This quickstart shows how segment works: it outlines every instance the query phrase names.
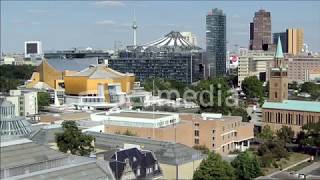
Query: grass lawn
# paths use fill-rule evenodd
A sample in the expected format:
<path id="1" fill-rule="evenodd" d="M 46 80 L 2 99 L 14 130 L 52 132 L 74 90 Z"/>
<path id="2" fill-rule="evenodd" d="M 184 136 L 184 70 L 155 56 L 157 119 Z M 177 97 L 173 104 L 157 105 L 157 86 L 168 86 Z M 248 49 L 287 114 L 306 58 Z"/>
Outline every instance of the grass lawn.
<path id="1" fill-rule="evenodd" d="M 277 162 L 277 164 L 280 166 L 277 168 L 273 167 L 273 166 L 269 168 L 263 168 L 263 171 L 265 175 L 267 175 L 277 171 L 279 171 L 298 162 L 310 157 L 310 156 L 306 154 L 296 153 L 291 152 L 289 153 L 289 157 L 288 159 L 284 159 L 284 158 Z"/>

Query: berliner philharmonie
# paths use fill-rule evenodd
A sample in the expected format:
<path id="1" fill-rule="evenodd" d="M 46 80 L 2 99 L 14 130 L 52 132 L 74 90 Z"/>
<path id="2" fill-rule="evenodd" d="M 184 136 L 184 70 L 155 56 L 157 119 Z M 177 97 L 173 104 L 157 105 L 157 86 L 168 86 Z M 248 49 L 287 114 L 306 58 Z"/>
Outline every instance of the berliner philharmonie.
<path id="1" fill-rule="evenodd" d="M 204 51 L 200 48 L 193 45 L 182 36 L 180 32 L 173 31 L 158 40 L 143 45 L 129 46 L 124 50 L 120 51 L 118 56 L 108 60 L 108 64 L 110 68 L 123 73 L 134 73 L 135 75 L 142 84 L 146 79 L 158 78 L 176 80 L 183 83 L 188 84 L 195 82 L 201 79 L 205 76 L 204 64 Z"/>

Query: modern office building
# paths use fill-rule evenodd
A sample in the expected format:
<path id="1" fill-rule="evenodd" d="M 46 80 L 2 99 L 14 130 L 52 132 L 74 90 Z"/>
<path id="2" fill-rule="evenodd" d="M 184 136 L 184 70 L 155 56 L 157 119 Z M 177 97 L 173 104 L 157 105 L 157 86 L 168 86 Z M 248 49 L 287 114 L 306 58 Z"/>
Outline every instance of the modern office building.
<path id="1" fill-rule="evenodd" d="M 197 81 L 203 78 L 204 74 L 204 64 L 202 56 L 203 54 L 200 48 L 192 45 L 178 32 L 172 31 L 163 38 L 150 43 L 135 47 L 127 47 L 127 49 L 119 52 L 119 57 L 108 59 L 108 66 L 117 71 L 124 73 L 133 73 L 142 84 L 148 79 L 157 78 L 169 79 L 176 80 L 182 83 L 189 84 Z"/>
<path id="2" fill-rule="evenodd" d="M 24 55 L 25 53 L 25 58 L 30 58 L 41 59 L 43 58 L 42 45 L 41 41 L 26 41 L 24 44 L 24 50 L 25 48 Z"/>
<path id="3" fill-rule="evenodd" d="M 252 50 L 267 50 L 271 47 L 268 47 L 272 44 L 271 29 L 271 13 L 266 11 L 262 9 L 257 12 L 256 11 L 253 20 L 254 21 L 250 23 L 250 45 L 249 49 Z"/>
<path id="4" fill-rule="evenodd" d="M 269 100 L 263 104 L 262 108 L 263 118 L 264 125 L 269 125 L 275 132 L 283 126 L 288 126 L 292 128 L 296 134 L 300 131 L 302 126 L 308 123 L 314 123 L 320 121 L 320 102 L 312 101 L 302 101 L 288 100 L 288 69 L 284 62 L 284 56 L 282 52 L 281 42 L 279 38 L 276 52 L 274 61 L 273 66 L 270 70 L 269 91 Z"/>
<path id="5" fill-rule="evenodd" d="M 210 12 L 206 16 L 206 55 L 207 63 L 206 72 L 207 76 L 211 77 L 222 76 L 226 74 L 226 58 L 227 60 L 226 53 L 226 16 L 223 12 L 222 10 L 215 8 Z"/>
<path id="6" fill-rule="evenodd" d="M 285 57 L 286 64 L 288 65 L 288 74 L 289 82 L 291 82 L 295 81 L 299 83 L 307 82 L 308 81 L 312 81 L 312 79 L 315 79 L 320 78 L 317 74 L 316 71 L 318 70 L 316 69 L 320 67 L 320 57 L 308 56 L 287 56 L 289 57 Z"/>
<path id="7" fill-rule="evenodd" d="M 91 119 L 95 121 L 104 121 L 105 127 L 105 132 L 114 134 L 117 133 L 123 133 L 129 130 L 137 136 L 164 141 L 168 141 L 180 143 L 192 147 L 196 145 L 204 145 L 209 148 L 209 149 L 221 154 L 226 154 L 237 149 L 240 150 L 244 150 L 249 147 L 250 141 L 253 137 L 253 124 L 249 123 L 241 122 L 241 117 L 235 116 L 223 116 L 220 114 L 211 114 L 205 113 L 201 114 L 180 113 L 182 114 L 163 112 L 124 111 L 107 113 L 99 113 L 91 115 Z"/>
<path id="8" fill-rule="evenodd" d="M 288 53 L 288 36 L 287 32 L 276 32 L 278 33 L 273 33 L 273 44 L 277 44 L 278 39 L 280 36 L 282 47 L 283 54 L 284 53 Z"/>
<path id="9" fill-rule="evenodd" d="M 302 51 L 304 47 L 304 33 L 303 29 L 287 29 L 288 41 L 288 53 L 291 54 L 296 55 L 302 52 Z"/>
<path id="10" fill-rule="evenodd" d="M 70 50 L 57 51 L 53 52 L 45 52 L 44 54 L 44 58 L 49 59 L 66 59 L 83 58 L 93 58 L 106 59 L 110 58 L 110 54 L 108 52 L 100 50 L 85 49 L 75 49 L 77 48 Z"/>
<path id="11" fill-rule="evenodd" d="M 270 51 L 264 51 L 252 50 L 245 53 L 243 53 L 239 56 L 238 71 L 238 86 L 241 86 L 242 81 L 247 77 L 252 76 L 256 76 L 262 81 L 267 81 L 268 79 L 268 67 L 271 61 L 273 61 L 274 57 L 274 52 Z"/>

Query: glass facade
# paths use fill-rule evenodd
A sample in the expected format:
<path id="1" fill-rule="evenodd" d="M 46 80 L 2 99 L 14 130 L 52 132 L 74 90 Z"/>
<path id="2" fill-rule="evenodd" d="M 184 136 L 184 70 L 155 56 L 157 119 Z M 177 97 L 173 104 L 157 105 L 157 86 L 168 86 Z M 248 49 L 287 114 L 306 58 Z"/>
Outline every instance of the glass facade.
<path id="1" fill-rule="evenodd" d="M 221 76 L 226 74 L 226 16 L 221 9 L 213 9 L 211 13 L 209 13 L 206 17 L 206 46 L 207 56 L 208 76 L 212 77 Z"/>

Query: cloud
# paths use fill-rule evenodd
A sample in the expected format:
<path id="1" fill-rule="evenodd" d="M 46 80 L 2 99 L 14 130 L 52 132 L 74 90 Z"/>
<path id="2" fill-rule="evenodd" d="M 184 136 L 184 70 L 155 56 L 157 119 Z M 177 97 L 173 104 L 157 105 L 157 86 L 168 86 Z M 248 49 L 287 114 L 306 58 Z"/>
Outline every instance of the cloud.
<path id="1" fill-rule="evenodd" d="M 96 24 L 103 25 L 115 25 L 115 22 L 111 20 L 103 20 L 101 21 L 97 21 Z"/>
<path id="2" fill-rule="evenodd" d="M 103 7 L 120 7 L 125 6 L 125 3 L 121 1 L 116 1 L 117 0 L 113 1 L 98 1 L 94 3 L 96 6 Z"/>

